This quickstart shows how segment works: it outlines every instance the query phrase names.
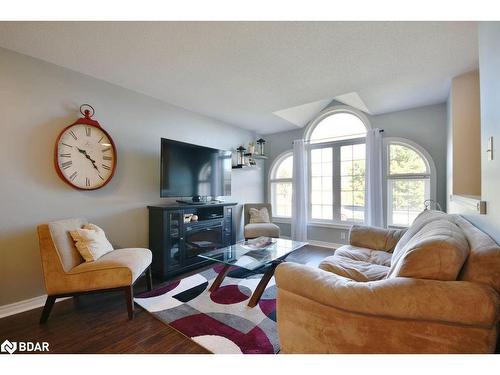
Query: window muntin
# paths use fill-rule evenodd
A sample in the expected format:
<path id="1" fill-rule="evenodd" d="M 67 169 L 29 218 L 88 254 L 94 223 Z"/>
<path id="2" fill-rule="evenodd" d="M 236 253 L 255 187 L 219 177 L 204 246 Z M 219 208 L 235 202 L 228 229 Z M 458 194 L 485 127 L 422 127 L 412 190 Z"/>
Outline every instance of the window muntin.
<path id="1" fill-rule="evenodd" d="M 273 210 L 274 217 L 291 218 L 292 202 L 292 188 L 293 166 L 293 153 L 288 152 L 277 159 L 271 169 L 270 180 L 270 193 Z"/>
<path id="2" fill-rule="evenodd" d="M 387 207 L 388 225 L 403 226 L 410 226 L 414 220 L 423 209 L 425 200 L 431 198 L 431 174 L 429 162 L 423 154 L 411 145 L 403 142 L 389 142 L 387 149 L 388 160 L 387 192 Z"/>

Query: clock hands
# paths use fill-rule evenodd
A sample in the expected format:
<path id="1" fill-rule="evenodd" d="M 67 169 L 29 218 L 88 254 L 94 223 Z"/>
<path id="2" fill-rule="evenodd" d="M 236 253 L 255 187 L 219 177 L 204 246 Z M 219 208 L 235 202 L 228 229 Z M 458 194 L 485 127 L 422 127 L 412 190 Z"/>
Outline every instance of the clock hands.
<path id="1" fill-rule="evenodd" d="M 81 149 L 77 147 L 78 151 L 84 155 L 88 160 L 90 160 L 94 168 L 99 172 L 99 169 L 97 168 L 95 160 L 94 160 L 87 154 L 86 150 Z"/>

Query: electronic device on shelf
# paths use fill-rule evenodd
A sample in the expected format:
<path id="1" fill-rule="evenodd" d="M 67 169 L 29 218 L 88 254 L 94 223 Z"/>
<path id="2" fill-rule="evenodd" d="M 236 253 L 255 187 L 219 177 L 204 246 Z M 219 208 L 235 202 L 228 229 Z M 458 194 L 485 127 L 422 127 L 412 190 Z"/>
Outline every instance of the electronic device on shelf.
<path id="1" fill-rule="evenodd" d="M 180 200 L 176 202 L 187 204 L 202 205 L 212 203 L 205 198 L 208 197 L 231 196 L 231 176 L 232 152 L 161 138 L 161 162 L 160 197 L 190 197 L 192 199 Z"/>

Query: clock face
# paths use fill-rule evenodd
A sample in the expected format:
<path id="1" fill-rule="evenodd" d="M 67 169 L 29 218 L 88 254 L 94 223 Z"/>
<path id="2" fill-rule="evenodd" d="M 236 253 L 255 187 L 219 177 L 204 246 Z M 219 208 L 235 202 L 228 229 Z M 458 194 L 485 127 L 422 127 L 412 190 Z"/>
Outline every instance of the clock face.
<path id="1" fill-rule="evenodd" d="M 112 178 L 116 163 L 116 154 L 113 142 L 105 131 L 99 127 L 83 124 L 76 124 L 65 129 L 59 138 L 56 148 L 56 165 L 62 178 L 71 185 L 79 189 L 90 190 L 98 189 L 106 184 Z"/>

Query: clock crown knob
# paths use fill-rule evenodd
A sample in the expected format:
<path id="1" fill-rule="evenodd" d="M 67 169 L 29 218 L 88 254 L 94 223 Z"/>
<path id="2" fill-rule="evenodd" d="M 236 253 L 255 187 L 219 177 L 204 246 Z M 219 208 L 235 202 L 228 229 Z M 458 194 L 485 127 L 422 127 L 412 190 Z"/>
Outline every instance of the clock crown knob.
<path id="1" fill-rule="evenodd" d="M 91 105 L 87 104 L 82 104 L 80 107 L 80 113 L 87 119 L 91 119 L 95 112 L 94 108 Z M 90 110 L 91 108 L 91 112 Z M 86 109 L 83 109 L 84 108 Z"/>

